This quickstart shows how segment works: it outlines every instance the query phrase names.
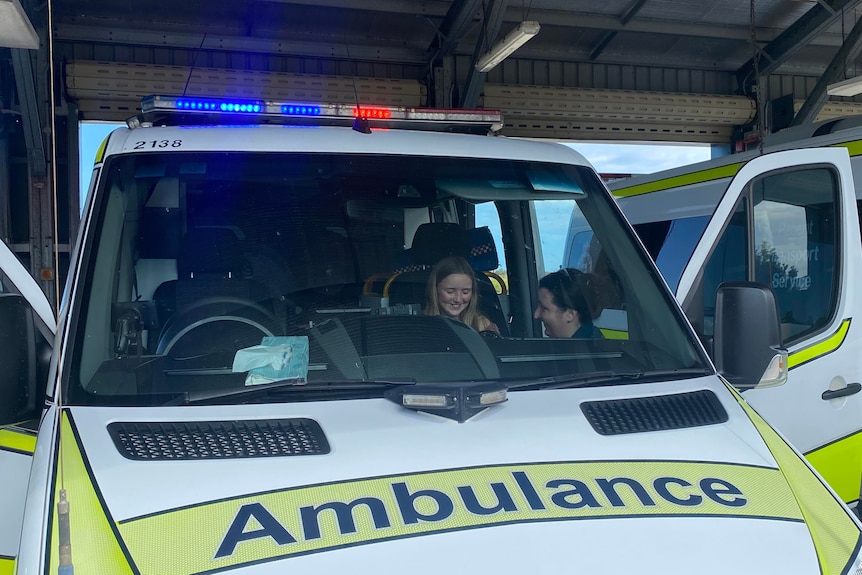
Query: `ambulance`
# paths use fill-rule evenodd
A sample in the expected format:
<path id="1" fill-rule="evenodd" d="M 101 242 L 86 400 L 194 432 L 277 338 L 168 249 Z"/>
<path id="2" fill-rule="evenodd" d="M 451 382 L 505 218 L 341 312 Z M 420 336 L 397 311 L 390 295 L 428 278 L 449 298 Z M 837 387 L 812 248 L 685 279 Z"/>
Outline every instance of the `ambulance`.
<path id="1" fill-rule="evenodd" d="M 679 574 L 762 573 L 851 575 L 862 572 L 862 524 L 807 461 L 745 401 L 739 390 L 783 383 L 788 365 L 773 291 L 752 282 L 725 283 L 717 291 L 712 360 L 630 225 L 590 164 L 570 147 L 494 135 L 502 120 L 496 111 L 416 109 L 155 96 L 143 100 L 141 114 L 107 137 L 98 154 L 57 321 L 38 287 L 7 249 L 0 251 L 0 425 L 0 573 L 23 575 L 149 575 L 319 573 L 438 574 L 586 572 Z M 601 313 L 618 325 L 588 339 L 547 337 L 533 315 L 546 262 L 560 247 L 550 243 L 574 216 L 590 229 L 591 278 L 613 284 Z M 428 305 L 442 259 L 460 261 L 469 284 L 449 301 L 484 315 L 497 329 L 481 331 Z M 817 156 L 818 166 L 849 184 L 848 160 L 836 153 Z"/>
<path id="2" fill-rule="evenodd" d="M 766 139 L 763 148 L 679 168 L 610 183 L 612 193 L 639 235 L 702 341 L 709 345 L 714 335 L 716 290 L 723 281 L 756 281 L 774 291 L 781 324 L 781 345 L 789 351 L 789 374 L 787 384 L 769 389 L 761 386 L 743 392 L 744 399 L 801 451 L 845 502 L 858 506 L 862 476 L 862 370 L 859 351 L 862 341 L 856 312 L 862 280 L 862 247 L 859 217 L 861 191 L 854 182 L 862 180 L 862 117 L 838 119 L 786 130 Z M 568 238 L 566 261 L 576 261 L 582 251 L 574 229 Z"/>

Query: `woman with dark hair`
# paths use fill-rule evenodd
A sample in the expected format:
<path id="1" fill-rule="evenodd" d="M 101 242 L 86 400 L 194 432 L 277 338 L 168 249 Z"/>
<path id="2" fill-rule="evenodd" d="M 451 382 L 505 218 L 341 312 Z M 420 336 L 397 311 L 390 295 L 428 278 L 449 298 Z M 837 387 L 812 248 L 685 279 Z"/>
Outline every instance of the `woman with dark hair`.
<path id="1" fill-rule="evenodd" d="M 432 316 L 441 315 L 458 320 L 469 325 L 479 332 L 489 332 L 499 333 L 499 327 L 478 311 L 477 282 L 473 269 L 464 258 L 457 256 L 450 256 L 442 259 L 433 267 L 426 288 L 426 306 L 424 313 Z"/>
<path id="2" fill-rule="evenodd" d="M 533 317 L 543 322 L 545 335 L 549 337 L 568 338 L 603 338 L 601 331 L 593 325 L 593 320 L 602 310 L 595 307 L 599 297 L 591 275 L 572 268 L 564 268 L 546 275 L 539 281 L 538 304 Z"/>

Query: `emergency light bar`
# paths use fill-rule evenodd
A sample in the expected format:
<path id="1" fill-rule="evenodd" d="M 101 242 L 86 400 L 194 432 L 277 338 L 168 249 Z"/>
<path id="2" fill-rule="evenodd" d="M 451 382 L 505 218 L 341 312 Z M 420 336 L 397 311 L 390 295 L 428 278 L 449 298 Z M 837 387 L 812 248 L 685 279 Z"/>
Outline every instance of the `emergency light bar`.
<path id="1" fill-rule="evenodd" d="M 180 97 L 154 95 L 143 98 L 141 106 L 142 117 L 128 121 L 129 127 L 136 127 L 145 122 L 153 124 L 208 123 L 216 122 L 235 124 L 271 123 L 311 125 L 349 125 L 358 119 L 373 127 L 405 128 L 462 131 L 496 131 L 503 127 L 502 113 L 497 110 L 473 110 L 399 107 L 389 106 L 361 106 L 354 104 L 326 104 L 292 103 L 258 100 Z"/>

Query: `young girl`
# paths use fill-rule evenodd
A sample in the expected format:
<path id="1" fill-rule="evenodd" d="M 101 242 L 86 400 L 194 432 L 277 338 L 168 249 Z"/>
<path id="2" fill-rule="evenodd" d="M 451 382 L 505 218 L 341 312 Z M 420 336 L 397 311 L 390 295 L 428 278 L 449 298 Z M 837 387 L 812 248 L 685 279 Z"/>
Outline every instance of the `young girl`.
<path id="1" fill-rule="evenodd" d="M 457 256 L 450 256 L 442 259 L 433 267 L 427 283 L 426 294 L 427 304 L 424 313 L 428 315 L 443 315 L 464 322 L 480 332 L 487 331 L 499 333 L 499 328 L 489 319 L 479 312 L 477 298 L 477 282 L 474 271 L 465 259 Z"/>

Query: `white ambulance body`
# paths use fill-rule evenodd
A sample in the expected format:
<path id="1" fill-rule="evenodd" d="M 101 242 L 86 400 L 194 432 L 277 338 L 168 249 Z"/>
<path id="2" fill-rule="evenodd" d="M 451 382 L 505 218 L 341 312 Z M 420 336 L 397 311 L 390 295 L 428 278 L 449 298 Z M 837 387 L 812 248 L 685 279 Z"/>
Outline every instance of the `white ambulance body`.
<path id="1" fill-rule="evenodd" d="M 100 151 L 56 331 L 37 288 L 4 250 L 0 320 L 0 423 L 7 426 L 0 436 L 0 574 L 36 575 L 348 572 L 357 573 L 553 573 L 572 569 L 593 573 L 856 573 L 861 567 L 862 525 L 819 476 L 735 391 L 765 381 L 781 383 L 786 355 L 778 344 L 779 321 L 771 292 L 744 282 L 721 288 L 716 341 L 726 353 L 713 363 L 600 179 L 582 156 L 563 146 L 495 137 L 403 129 L 399 116 L 412 115 L 427 129 L 430 111 L 369 109 L 371 129 L 320 125 L 340 122 L 337 107 L 310 108 L 313 119 L 265 102 L 214 112 L 215 102 L 153 98 L 139 127 L 116 130 Z M 575 212 L 593 231 L 592 255 L 616 287 L 604 310 L 622 326 L 591 339 L 545 337 L 533 314 L 546 239 Z M 424 308 L 430 263 L 457 254 L 477 279 L 469 297 L 499 330 L 484 332 Z M 470 129 L 465 119 L 495 122 L 493 112 L 443 117 L 447 128 Z M 848 180 L 847 165 L 834 153 L 821 161 Z M 173 127 L 172 115 L 148 115 L 176 106 L 185 124 Z M 274 125 L 247 125 L 260 107 Z M 737 336 L 737 325 L 758 317 L 761 326 Z M 196 125 L 197 114 L 217 118 L 219 125 Z M 53 341 L 50 363 L 40 348 Z"/>
<path id="2" fill-rule="evenodd" d="M 745 391 L 744 398 L 799 449 L 846 502 L 857 505 L 862 479 L 862 378 L 861 334 L 856 319 L 860 301 L 857 295 L 862 285 L 862 247 L 858 212 L 862 190 L 853 182 L 862 179 L 862 129 L 859 118 L 847 118 L 784 131 L 767 140 L 762 153 L 756 150 L 610 184 L 611 191 L 643 241 L 703 342 L 710 342 L 716 289 L 722 281 L 756 280 L 775 291 L 780 316 L 782 345 L 789 350 L 789 377 L 785 386 Z M 764 175 L 750 179 L 751 185 L 734 188 L 730 182 L 754 165 Z M 570 235 L 567 257 L 577 259 L 577 249 Z"/>

